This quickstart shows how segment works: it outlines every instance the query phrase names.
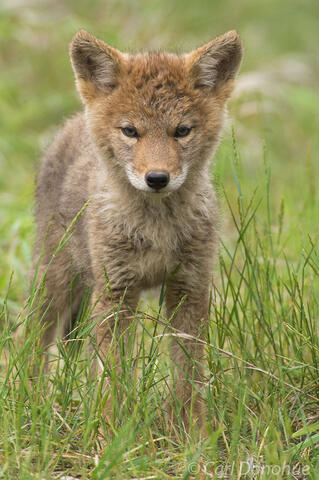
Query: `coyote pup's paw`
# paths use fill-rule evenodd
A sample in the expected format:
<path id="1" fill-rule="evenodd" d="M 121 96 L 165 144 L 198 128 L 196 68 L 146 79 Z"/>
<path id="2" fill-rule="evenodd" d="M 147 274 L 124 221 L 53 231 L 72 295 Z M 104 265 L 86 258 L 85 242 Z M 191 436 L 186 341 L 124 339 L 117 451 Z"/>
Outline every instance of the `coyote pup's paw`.
<path id="1" fill-rule="evenodd" d="M 180 428 L 188 434 L 196 431 L 205 436 L 206 434 L 206 420 L 207 408 L 206 403 L 199 393 L 192 392 L 191 389 L 187 389 L 188 396 L 184 393 L 183 397 L 177 397 L 173 398 L 170 394 L 164 404 L 165 420 L 170 430 L 175 431 Z"/>

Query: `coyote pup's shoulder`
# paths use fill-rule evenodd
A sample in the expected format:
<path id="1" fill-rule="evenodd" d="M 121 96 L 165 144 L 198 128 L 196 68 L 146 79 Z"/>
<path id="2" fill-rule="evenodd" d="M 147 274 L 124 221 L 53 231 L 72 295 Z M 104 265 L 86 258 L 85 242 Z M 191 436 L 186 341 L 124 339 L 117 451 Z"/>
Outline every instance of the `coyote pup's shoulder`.
<path id="1" fill-rule="evenodd" d="M 94 315 L 108 316 L 95 329 L 102 364 L 111 338 L 114 319 L 110 313 L 116 304 L 122 301 L 119 331 L 125 329 L 137 304 L 141 289 L 157 285 L 174 273 L 166 292 L 167 318 L 171 317 L 180 301 L 184 299 L 172 321 L 172 326 L 196 338 L 204 333 L 200 327 L 207 318 L 212 270 L 216 247 L 217 210 L 214 192 L 209 180 L 209 162 L 218 143 L 223 123 L 226 103 L 232 92 L 234 79 L 241 63 L 242 48 L 239 36 L 232 31 L 187 54 L 179 55 L 162 53 L 124 54 L 83 31 L 78 31 L 71 44 L 70 54 L 79 93 L 84 104 L 84 112 L 68 121 L 46 153 L 38 179 L 36 194 L 37 239 L 35 262 L 44 242 L 44 252 L 40 261 L 40 276 L 45 270 L 46 300 L 43 312 L 50 305 L 45 317 L 47 325 L 42 341 L 44 347 L 55 339 L 58 319 L 66 333 L 76 315 L 84 289 L 88 286 L 92 289 L 92 303 L 95 307 Z M 191 389 L 189 374 L 190 359 L 200 359 L 202 343 L 185 339 L 182 348 L 173 341 L 171 348 L 174 362 L 181 368 L 176 385 L 176 391 L 186 415 Z M 86 202 L 87 206 L 72 228 L 73 235 L 63 248 L 51 259 L 64 233 Z M 72 294 L 72 303 L 70 311 L 70 285 L 76 276 L 78 280 Z M 113 296 L 105 293 L 106 271 Z M 201 376 L 201 370 L 196 368 L 195 378 Z"/>

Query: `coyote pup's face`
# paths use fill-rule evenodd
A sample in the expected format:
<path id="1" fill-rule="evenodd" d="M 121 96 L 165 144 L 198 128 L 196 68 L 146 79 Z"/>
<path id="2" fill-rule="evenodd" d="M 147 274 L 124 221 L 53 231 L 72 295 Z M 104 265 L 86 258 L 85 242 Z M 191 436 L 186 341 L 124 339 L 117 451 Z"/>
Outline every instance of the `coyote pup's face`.
<path id="1" fill-rule="evenodd" d="M 240 39 L 236 32 L 231 31 L 198 49 L 183 55 L 152 53 L 133 55 L 122 53 L 82 30 L 75 35 L 71 44 L 70 53 L 79 92 L 86 107 L 88 126 L 100 153 L 108 164 L 117 167 L 117 174 L 125 173 L 125 178 L 137 189 L 152 195 L 165 195 L 179 188 L 186 180 L 194 177 L 206 162 L 217 143 L 222 125 L 226 102 L 232 91 L 233 81 L 241 62 L 242 48 Z"/>

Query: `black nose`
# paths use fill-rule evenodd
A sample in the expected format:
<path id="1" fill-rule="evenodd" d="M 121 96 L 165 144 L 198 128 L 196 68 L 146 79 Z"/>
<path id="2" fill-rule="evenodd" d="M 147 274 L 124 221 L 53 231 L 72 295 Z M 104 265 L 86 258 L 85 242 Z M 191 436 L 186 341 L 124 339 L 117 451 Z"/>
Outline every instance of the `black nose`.
<path id="1" fill-rule="evenodd" d="M 164 171 L 150 171 L 146 173 L 145 178 L 147 185 L 152 188 L 156 190 L 159 190 L 165 187 L 169 182 L 170 177 L 168 173 Z"/>

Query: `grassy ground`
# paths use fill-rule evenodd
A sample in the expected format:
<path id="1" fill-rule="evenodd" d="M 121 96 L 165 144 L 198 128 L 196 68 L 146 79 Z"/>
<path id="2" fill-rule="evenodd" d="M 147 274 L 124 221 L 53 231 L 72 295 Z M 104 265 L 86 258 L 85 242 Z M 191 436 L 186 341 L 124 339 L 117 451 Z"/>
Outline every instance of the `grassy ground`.
<path id="1" fill-rule="evenodd" d="M 0 233 L 0 478 L 15 479 L 93 478 L 144 478 L 246 478 L 293 478 L 318 478 L 319 410 L 318 358 L 319 216 L 317 185 L 319 110 L 317 33 L 318 3 L 314 0 L 223 1 L 140 1 L 16 1 L 2 0 L 0 7 Z M 132 341 L 137 327 L 140 339 L 138 352 L 132 352 L 121 378 L 113 379 L 111 392 L 113 409 L 107 422 L 100 419 L 103 406 L 102 381 L 90 379 L 90 357 L 85 350 L 85 340 L 90 337 L 89 311 L 84 300 L 77 338 L 84 340 L 60 345 L 52 360 L 53 368 L 49 376 L 41 371 L 32 381 L 34 364 L 40 362 L 38 348 L 39 329 L 32 322 L 32 295 L 26 302 L 33 235 L 32 205 L 33 181 L 42 146 L 48 142 L 63 119 L 80 108 L 67 55 L 67 45 L 74 32 L 81 26 L 120 48 L 174 48 L 187 50 L 233 27 L 241 33 L 246 49 L 245 60 L 222 143 L 216 155 L 214 179 L 219 195 L 223 219 L 220 254 L 215 274 L 208 349 L 210 381 L 205 388 L 209 409 L 208 438 L 201 441 L 195 431 L 188 437 L 180 431 L 172 435 L 162 414 L 163 399 L 167 393 L 166 339 L 160 336 L 161 302 L 152 301 L 149 311 L 154 319 L 137 316 L 131 332 Z"/>

